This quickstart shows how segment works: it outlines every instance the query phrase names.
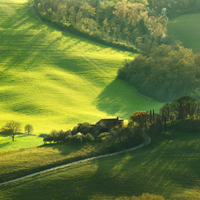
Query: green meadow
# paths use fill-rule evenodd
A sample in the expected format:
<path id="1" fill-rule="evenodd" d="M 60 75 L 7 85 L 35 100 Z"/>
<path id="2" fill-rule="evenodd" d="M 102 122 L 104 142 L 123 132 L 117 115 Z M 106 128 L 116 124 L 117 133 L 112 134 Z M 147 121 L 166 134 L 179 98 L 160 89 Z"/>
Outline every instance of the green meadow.
<path id="1" fill-rule="evenodd" d="M 15 136 L 15 140 L 16 141 L 12 142 L 12 138 L 9 136 L 7 136 L 0 134 L 0 151 L 6 151 L 18 149 L 23 148 L 27 148 L 35 146 L 38 146 L 43 144 L 43 138 L 40 137 L 35 135 L 27 135 L 23 134 L 21 135 L 17 135 Z"/>
<path id="2" fill-rule="evenodd" d="M 134 200 L 144 199 L 160 199 L 179 200 L 200 199 L 200 173 L 199 169 L 200 161 L 200 137 L 199 133 L 182 133 L 174 132 L 171 134 L 165 135 L 165 139 L 138 150 L 106 158 L 80 163 L 70 167 L 51 172 L 21 181 L 15 183 L 0 187 L 0 198 L 7 200 L 11 199 L 16 200 L 26 199 L 27 195 L 31 199 L 57 199 L 71 199 L 75 200 L 90 199 L 108 199 L 129 200 L 131 196 Z M 149 196 L 149 198 L 142 198 L 145 196 Z"/>
<path id="3" fill-rule="evenodd" d="M 170 32 L 176 36 L 177 38 L 178 39 L 183 42 L 183 45 L 187 48 L 197 49 L 199 52 L 200 46 L 200 39 L 199 41 L 200 35 L 200 28 L 199 24 L 200 20 L 200 14 L 190 14 L 188 15 L 183 15 L 173 19 L 169 21 L 168 28 L 169 32 Z"/>
<path id="4" fill-rule="evenodd" d="M 35 146 L 39 144 L 33 143 L 35 147 L 30 147 L 30 140 L 28 141 L 29 147 L 24 144 L 24 148 L 10 150 L 8 151 L 0 151 L 0 182 L 3 182 L 11 180 L 22 177 L 29 174 L 60 165 L 68 163 L 82 159 L 88 157 L 91 152 L 95 150 L 98 144 L 94 145 L 88 145 L 84 144 L 80 145 L 71 145 L 61 144 L 45 145 Z M 22 148 L 24 139 L 20 138 L 20 143 L 18 143 Z M 10 145 L 9 147 L 10 149 L 14 146 Z"/>
<path id="5" fill-rule="evenodd" d="M 94 123 L 102 118 L 118 116 L 127 119 L 134 111 L 154 109 L 158 111 L 163 104 L 141 95 L 127 83 L 116 78 L 117 69 L 122 66 L 125 59 L 133 59 L 136 55 L 89 41 L 59 30 L 51 25 L 40 20 L 34 10 L 26 0 L 0 0 L 0 111 L 0 127 L 10 120 L 15 120 L 22 123 L 22 128 L 27 124 L 33 124 L 35 135 L 16 135 L 13 143 L 11 137 L 0 135 L 0 182 L 6 181 L 54 166 L 72 161 L 76 158 L 87 157 L 99 145 L 65 145 L 61 144 L 43 145 L 42 138 L 37 136 L 40 133 L 48 133 L 54 129 L 68 129 L 83 121 Z M 125 200 L 177 200 L 200 199 L 200 173 L 199 169 L 200 163 L 200 133 L 185 133 L 173 132 L 166 134 L 158 141 L 138 150 L 109 157 L 81 163 L 65 168 L 3 186 L 0 186 L 0 199 L 5 200 L 43 200 L 47 199 L 56 200 L 70 199 L 77 200 L 93 199 L 98 200 L 106 199 Z M 199 15 L 187 15 L 171 20 L 168 28 L 175 33 L 183 42 L 186 47 L 199 48 L 200 44 L 198 40 L 199 27 L 191 24 L 197 23 Z M 187 35 L 187 30 L 193 27 L 192 35 Z"/>
<path id="6" fill-rule="evenodd" d="M 34 134 L 47 133 L 55 129 L 60 130 L 72 129 L 78 123 L 86 122 L 95 123 L 101 118 L 114 117 L 118 116 L 127 119 L 135 110 L 145 110 L 154 109 L 158 111 L 162 104 L 139 94 L 136 90 L 128 84 L 120 80 L 116 79 L 117 69 L 123 65 L 125 59 L 133 59 L 135 55 L 131 53 L 112 48 L 77 37 L 65 32 L 60 31 L 51 25 L 42 21 L 37 15 L 32 6 L 25 0 L 0 0 L 0 85 L 0 127 L 4 125 L 7 121 L 13 120 L 21 122 L 23 127 L 27 124 L 31 124 L 34 128 Z"/>

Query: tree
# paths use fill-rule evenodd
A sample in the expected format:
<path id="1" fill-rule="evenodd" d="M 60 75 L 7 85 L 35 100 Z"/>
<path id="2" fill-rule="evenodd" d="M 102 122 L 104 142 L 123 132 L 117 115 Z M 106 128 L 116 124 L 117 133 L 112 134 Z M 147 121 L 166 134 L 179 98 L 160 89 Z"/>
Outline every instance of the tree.
<path id="1" fill-rule="evenodd" d="M 160 113 L 164 115 L 165 116 L 167 121 L 169 121 L 170 117 L 172 112 L 170 111 L 172 111 L 171 106 L 171 104 L 169 103 L 167 103 L 163 105 L 160 109 Z"/>
<path id="2" fill-rule="evenodd" d="M 9 121 L 11 122 L 7 122 L 5 126 L 3 128 L 4 132 L 5 130 L 10 136 L 11 134 L 12 140 L 13 142 L 14 140 L 14 136 L 21 131 L 21 123 L 14 121 Z"/>
<path id="3" fill-rule="evenodd" d="M 134 122 L 138 123 L 139 127 L 142 127 L 140 128 L 145 127 L 143 126 L 147 124 L 146 123 L 149 118 L 149 113 L 146 111 L 135 111 L 137 112 L 133 112 L 135 113 L 131 115 L 129 119 Z"/>
<path id="4" fill-rule="evenodd" d="M 28 135 L 32 132 L 34 131 L 32 130 L 34 130 L 32 125 L 31 124 L 27 124 L 24 129 L 25 129 L 25 133 L 29 134 Z"/>
<path id="5" fill-rule="evenodd" d="M 177 119 L 183 119 L 187 118 L 187 116 L 193 117 L 198 106 L 198 101 L 195 99 L 191 97 L 187 96 L 184 96 L 180 98 L 173 101 L 172 100 L 171 106 L 172 110 L 177 114 Z"/>
<path id="6" fill-rule="evenodd" d="M 49 134 L 50 135 L 45 136 L 43 140 L 46 145 L 46 142 L 49 142 L 51 144 L 52 141 L 54 140 L 53 135 Z"/>

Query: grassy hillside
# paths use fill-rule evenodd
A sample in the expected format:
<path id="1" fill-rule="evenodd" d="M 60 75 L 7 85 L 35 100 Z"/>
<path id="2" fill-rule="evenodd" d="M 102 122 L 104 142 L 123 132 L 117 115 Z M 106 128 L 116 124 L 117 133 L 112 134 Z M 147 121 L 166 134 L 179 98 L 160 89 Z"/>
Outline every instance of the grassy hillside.
<path id="1" fill-rule="evenodd" d="M 6 151 L 0 151 L 0 182 L 11 180 L 17 178 L 36 172 L 56 166 L 64 164 L 69 163 L 76 160 L 76 161 L 81 159 L 86 158 L 91 151 L 95 151 L 95 148 L 98 147 L 98 144 L 93 146 L 84 144 L 80 145 L 67 145 L 56 144 L 52 145 L 44 145 L 33 147 L 28 148 L 28 145 L 24 148 Z M 20 143 L 17 144 L 23 146 L 22 143 L 23 138 L 19 138 Z M 30 140 L 26 142 L 30 145 Z M 13 145 L 8 146 L 11 148 Z M 35 146 L 39 144 L 35 144 Z"/>
<path id="2" fill-rule="evenodd" d="M 0 151 L 5 151 L 17 149 L 22 148 L 27 148 L 35 146 L 42 145 L 43 143 L 43 138 L 33 135 L 16 135 L 15 138 L 15 142 L 12 142 L 12 138 L 9 136 L 7 136 L 0 134 Z"/>
<path id="3" fill-rule="evenodd" d="M 132 59 L 134 54 L 107 47 L 99 44 L 94 43 L 58 30 L 40 20 L 33 9 L 25 0 L 0 0 L 0 95 L 0 127 L 10 120 L 20 121 L 24 127 L 28 123 L 33 125 L 35 133 L 47 133 L 54 129 L 67 129 L 71 128 L 78 123 L 87 121 L 93 123 L 102 118 L 118 116 L 122 118 L 127 118 L 136 110 L 146 110 L 153 109 L 158 110 L 162 104 L 142 96 L 133 88 L 128 84 L 116 79 L 116 73 L 118 68 L 122 66 L 124 59 Z"/>
<path id="4" fill-rule="evenodd" d="M 200 134 L 177 133 L 173 132 L 173 135 L 168 135 L 164 140 L 141 149 L 134 152 L 125 153 L 121 155 L 96 160 L 85 163 L 78 164 L 71 167 L 42 175 L 2 187 L 0 187 L 0 199 L 6 199 L 21 200 L 28 196 L 32 199 L 75 199 L 79 200 L 84 199 L 124 199 L 129 197 L 133 197 L 138 200 L 143 195 L 151 194 L 151 196 L 156 196 L 161 198 L 151 198 L 154 199 L 163 199 L 177 200 L 200 199 L 200 171 L 199 173 L 200 157 L 199 149 L 200 147 Z"/>
<path id="5" fill-rule="evenodd" d="M 200 49 L 200 39 L 199 41 L 200 35 L 200 28 L 199 24 L 200 18 L 200 14 L 191 14 L 189 15 L 183 15 L 173 19 L 169 22 L 168 27 L 169 32 L 170 32 L 176 35 L 178 39 L 182 41 L 185 47 L 190 48 L 196 49 Z"/>

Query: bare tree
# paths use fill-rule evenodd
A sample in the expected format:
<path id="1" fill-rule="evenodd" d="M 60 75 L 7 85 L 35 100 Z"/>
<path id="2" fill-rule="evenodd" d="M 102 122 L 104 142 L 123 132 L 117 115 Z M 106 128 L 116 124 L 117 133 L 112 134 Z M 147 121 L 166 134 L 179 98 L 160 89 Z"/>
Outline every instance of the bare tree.
<path id="1" fill-rule="evenodd" d="M 32 130 L 34 130 L 32 125 L 31 124 L 27 124 L 24 129 L 25 129 L 25 133 L 29 134 L 28 135 L 32 132 L 34 131 Z"/>

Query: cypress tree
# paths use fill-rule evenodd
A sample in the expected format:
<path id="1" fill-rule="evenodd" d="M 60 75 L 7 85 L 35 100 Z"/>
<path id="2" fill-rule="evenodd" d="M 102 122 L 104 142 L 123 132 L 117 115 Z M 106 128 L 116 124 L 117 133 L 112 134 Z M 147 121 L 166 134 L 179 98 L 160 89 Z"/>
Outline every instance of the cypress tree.
<path id="1" fill-rule="evenodd" d="M 155 118 L 154 109 L 153 110 L 153 122 L 155 122 Z"/>
<path id="2" fill-rule="evenodd" d="M 152 111 L 150 109 L 150 124 L 152 124 Z"/>

